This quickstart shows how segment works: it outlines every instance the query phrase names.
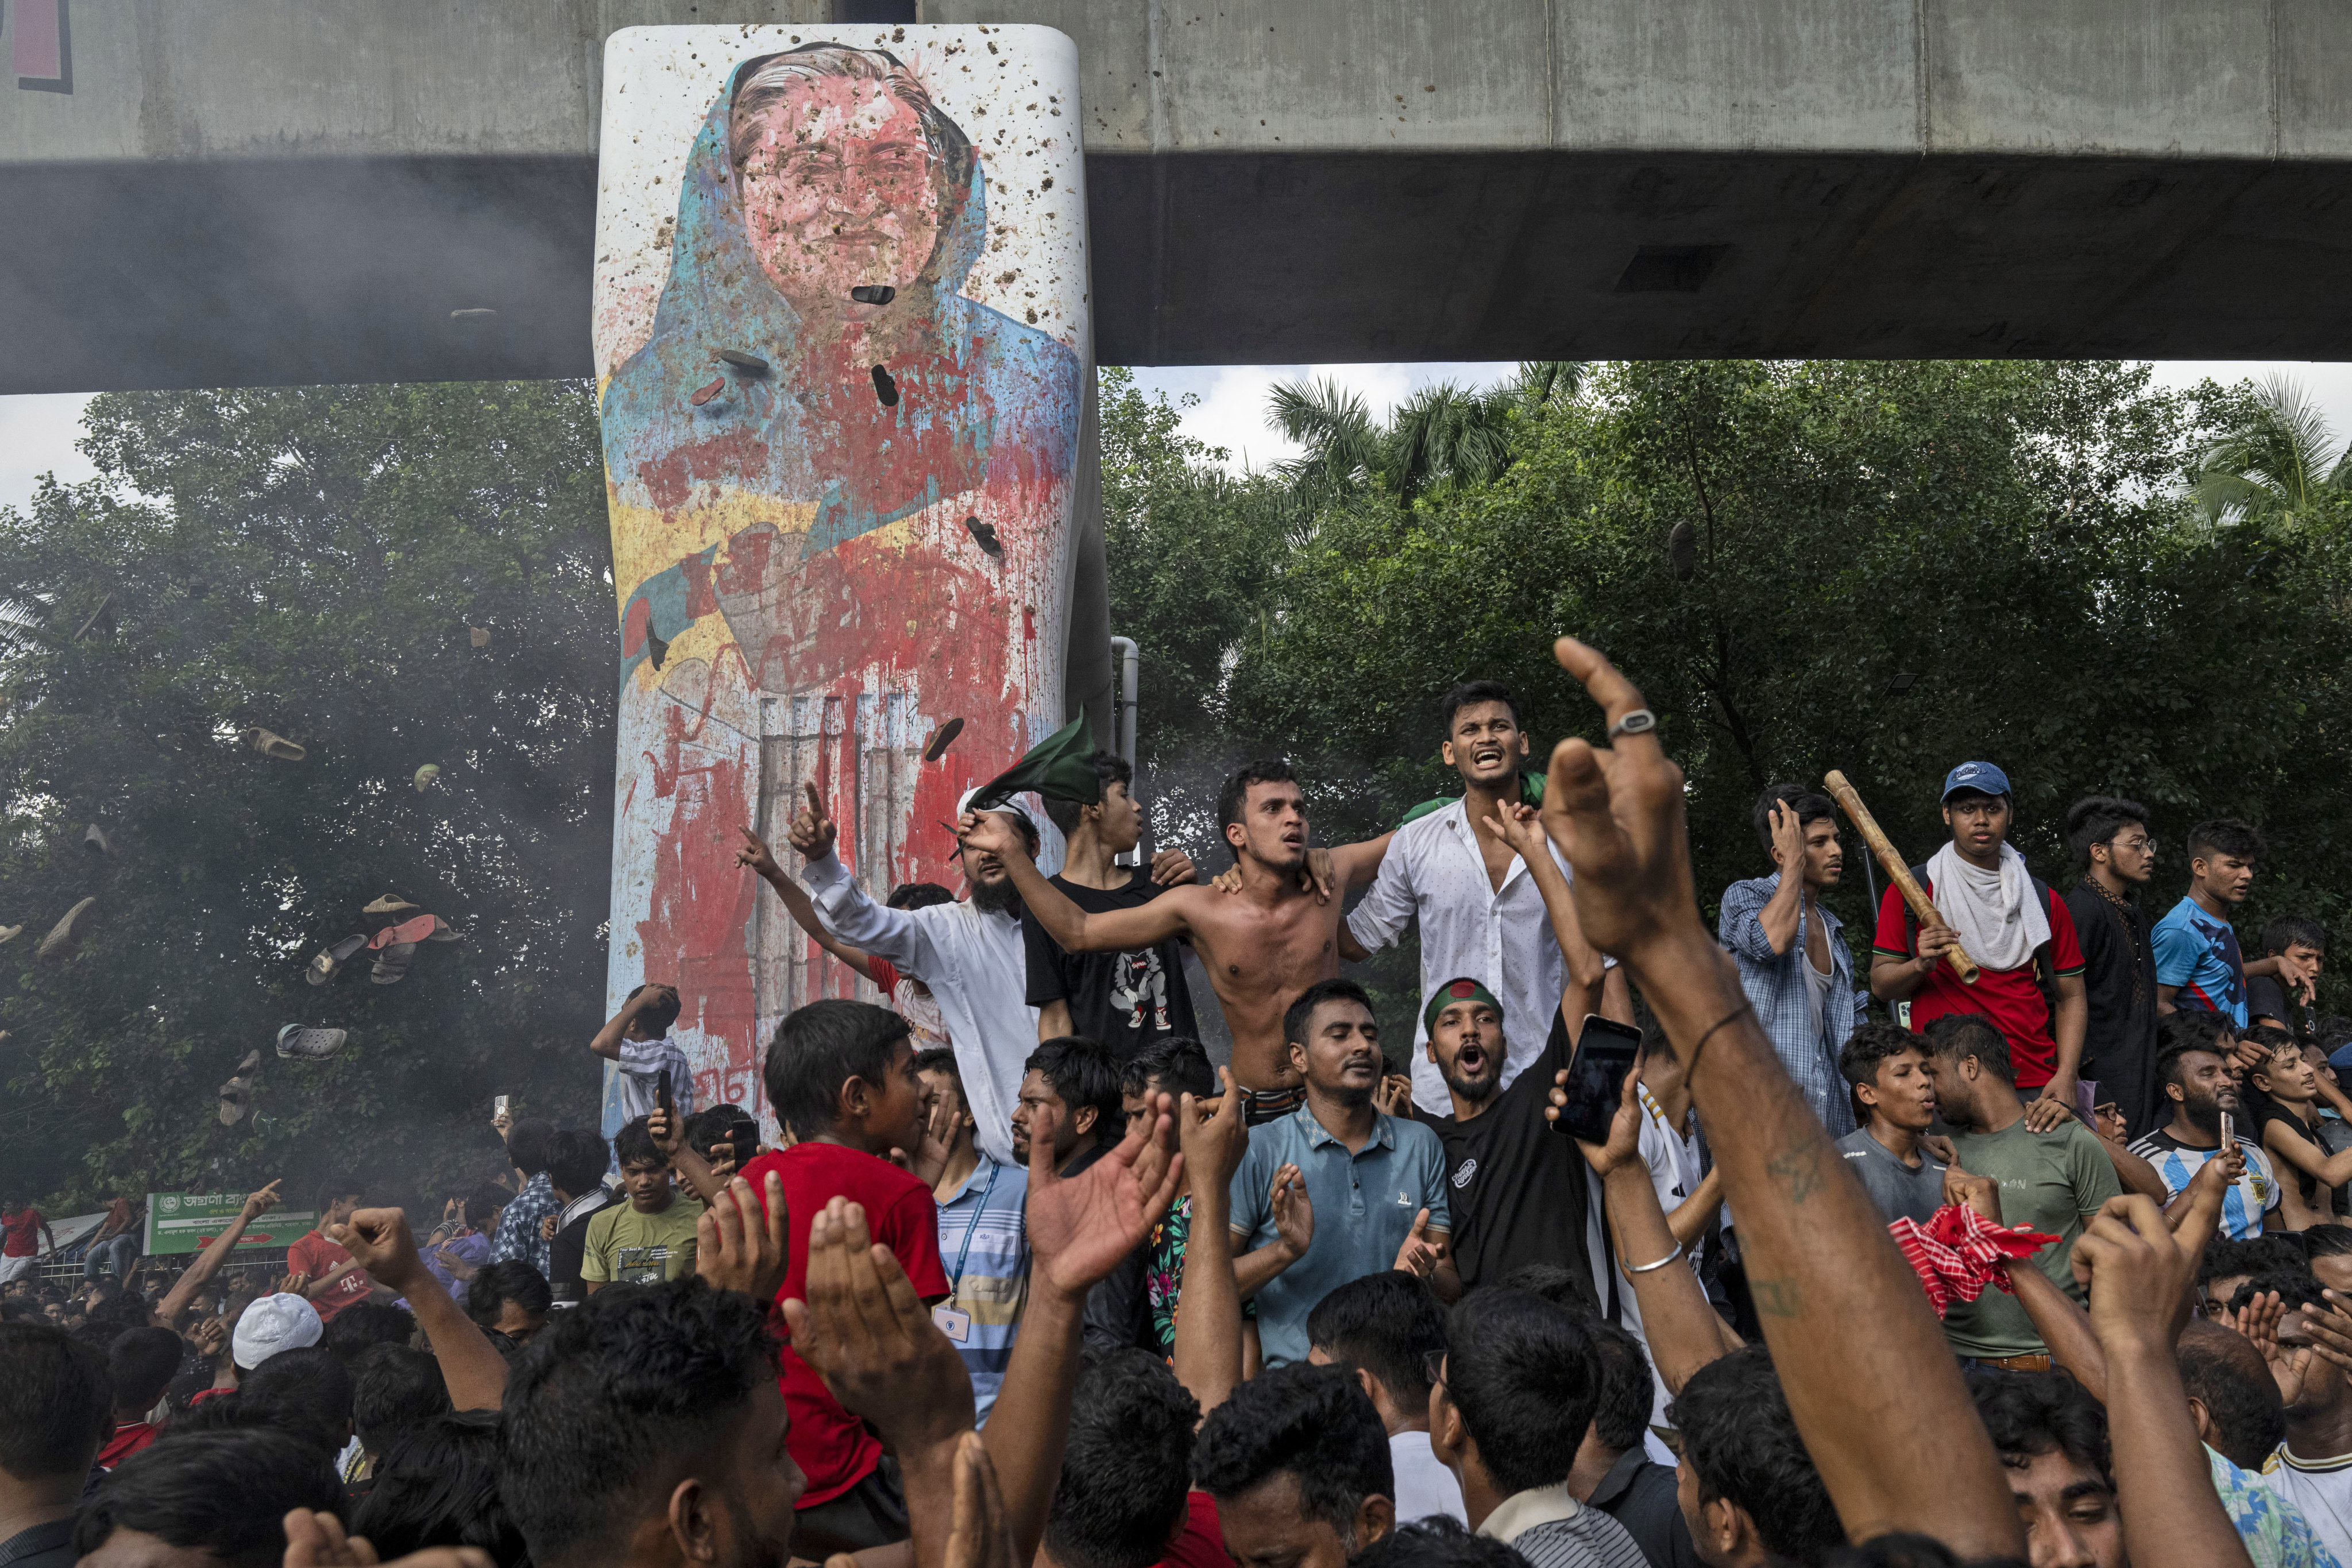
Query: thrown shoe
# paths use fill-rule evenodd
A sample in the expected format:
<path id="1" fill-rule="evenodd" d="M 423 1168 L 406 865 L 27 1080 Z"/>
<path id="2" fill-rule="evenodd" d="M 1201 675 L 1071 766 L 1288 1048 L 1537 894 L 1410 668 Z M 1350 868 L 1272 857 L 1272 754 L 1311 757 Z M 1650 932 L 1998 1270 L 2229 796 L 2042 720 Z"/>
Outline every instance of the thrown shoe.
<path id="1" fill-rule="evenodd" d="M 381 950 L 403 943 L 412 944 L 427 940 L 447 942 L 459 940 L 457 934 L 439 917 L 425 913 L 421 913 L 379 931 L 368 939 L 367 946 Z"/>
<path id="2" fill-rule="evenodd" d="M 81 940 L 89 924 L 88 916 L 97 902 L 96 897 L 88 897 L 77 903 L 62 917 L 44 938 L 36 953 L 37 962 L 67 957 Z"/>
<path id="3" fill-rule="evenodd" d="M 307 756 L 307 748 L 257 726 L 251 727 L 241 732 L 241 738 L 255 750 L 273 758 L 293 762 L 303 761 Z"/>
<path id="4" fill-rule="evenodd" d="M 878 402 L 884 407 L 895 407 L 899 404 L 900 396 L 894 379 L 884 365 L 877 364 L 871 367 L 870 374 Z"/>
<path id="5" fill-rule="evenodd" d="M 413 963 L 418 944 L 415 941 L 391 943 L 379 949 L 371 972 L 371 981 L 377 984 L 393 984 L 404 978 Z"/>
<path id="6" fill-rule="evenodd" d="M 477 627 L 468 627 L 469 635 L 472 647 L 478 648 L 488 645 L 491 635 L 488 628 Z"/>
<path id="7" fill-rule="evenodd" d="M 84 848 L 92 853 L 102 855 L 110 853 L 110 843 L 108 837 L 100 825 L 93 823 L 87 827 L 83 842 Z"/>
<path id="8" fill-rule="evenodd" d="M 389 893 L 363 907 L 362 914 L 369 916 L 390 916 L 395 921 L 403 917 L 421 912 L 418 907 Z"/>
<path id="9" fill-rule="evenodd" d="M 949 719 L 935 730 L 923 749 L 922 761 L 929 763 L 938 761 L 960 734 L 965 721 L 961 717 Z"/>
<path id="10" fill-rule="evenodd" d="M 746 352 L 722 348 L 717 356 L 728 364 L 754 375 L 766 375 L 772 368 L 765 359 Z"/>
<path id="11" fill-rule="evenodd" d="M 415 789 L 421 792 L 430 787 L 439 775 L 441 771 L 438 764 L 427 763 L 420 766 L 415 772 L 413 782 Z"/>
<path id="12" fill-rule="evenodd" d="M 22 933 L 25 928 L 22 923 L 13 926 L 0 927 L 0 944 L 5 944 Z"/>
<path id="13" fill-rule="evenodd" d="M 963 524 L 973 539 L 987 554 L 993 558 L 1002 558 L 1003 550 L 993 525 L 982 521 L 976 517 L 968 517 Z"/>
<path id="14" fill-rule="evenodd" d="M 851 290 L 852 300 L 862 304 L 882 306 L 890 304 L 895 300 L 896 290 L 892 285 L 859 285 Z"/>
<path id="15" fill-rule="evenodd" d="M 261 1061 L 259 1050 L 252 1050 L 243 1058 L 234 1075 L 221 1086 L 218 1091 L 218 1120 L 223 1126 L 234 1125 L 251 1110 L 252 1079 Z"/>
<path id="16" fill-rule="evenodd" d="M 334 1054 L 347 1042 L 347 1030 L 290 1024 L 280 1029 L 277 1040 L 277 1053 L 282 1058 L 313 1060 L 322 1059 Z"/>
<path id="17" fill-rule="evenodd" d="M 367 945 L 368 938 L 363 934 L 355 933 L 341 940 L 315 954 L 307 970 L 306 977 L 311 985 L 320 985 L 336 977 L 349 960 Z"/>

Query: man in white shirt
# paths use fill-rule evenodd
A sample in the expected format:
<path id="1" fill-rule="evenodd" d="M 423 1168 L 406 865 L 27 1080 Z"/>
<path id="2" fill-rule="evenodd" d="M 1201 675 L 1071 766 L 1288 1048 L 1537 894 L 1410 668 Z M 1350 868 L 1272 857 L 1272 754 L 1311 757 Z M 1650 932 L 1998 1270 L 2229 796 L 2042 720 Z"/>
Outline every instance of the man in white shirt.
<path id="1" fill-rule="evenodd" d="M 1026 963 L 1018 897 L 999 858 L 966 845 L 959 852 L 971 893 L 967 900 L 911 910 L 891 910 L 875 902 L 835 853 L 838 833 L 814 783 L 806 785 L 806 806 L 791 824 L 789 841 L 807 858 L 802 876 L 824 923 L 841 940 L 887 962 L 929 988 L 947 1026 L 980 1151 L 1000 1165 L 1014 1165 L 1010 1124 L 1028 1057 L 1035 1049 L 1038 1010 L 1025 1002 Z M 1039 840 L 1034 823 L 1023 811 L 1006 805 L 992 810 L 1020 830 L 1034 857 Z M 767 876 L 767 868 L 748 858 L 743 862 Z"/>
<path id="2" fill-rule="evenodd" d="M 1409 924 L 1418 920 L 1422 995 L 1455 975 L 1478 978 L 1500 1002 L 1506 1017 L 1543 1020 L 1559 1006 L 1569 977 L 1539 892 L 1518 854 L 1496 832 L 1499 811 L 1540 800 L 1539 777 L 1523 783 L 1519 769 L 1529 750 L 1510 691 L 1497 681 L 1474 680 L 1455 686 L 1440 702 L 1445 735 L 1441 754 L 1463 777 L 1466 793 L 1457 801 L 1410 815 L 1391 838 L 1373 885 L 1348 918 L 1340 954 L 1353 961 L 1396 941 Z M 1577 976 L 1586 994 L 1571 1013 L 1598 1012 L 1631 1023 L 1630 997 L 1622 976 L 1597 970 Z M 1444 1081 L 1426 1051 L 1426 1025 L 1418 1026 L 1412 1054 L 1414 1104 L 1440 1110 L 1448 1103 Z M 1544 1047 L 1545 1030 L 1523 1027 L 1507 1044 L 1502 1085 L 1505 1089 Z M 1567 863 L 1547 844 L 1565 877 Z"/>
<path id="3" fill-rule="evenodd" d="M 1434 1453 L 1431 1445 L 1429 1357 L 1443 1354 L 1446 1344 L 1444 1314 L 1426 1285 L 1406 1274 L 1393 1270 L 1356 1279 L 1328 1293 L 1307 1316 L 1308 1363 L 1339 1365 L 1353 1374 L 1372 1402 L 1388 1435 L 1394 1476 L 1395 1519 L 1400 1525 L 1439 1513 L 1467 1524 L 1460 1483 Z"/>

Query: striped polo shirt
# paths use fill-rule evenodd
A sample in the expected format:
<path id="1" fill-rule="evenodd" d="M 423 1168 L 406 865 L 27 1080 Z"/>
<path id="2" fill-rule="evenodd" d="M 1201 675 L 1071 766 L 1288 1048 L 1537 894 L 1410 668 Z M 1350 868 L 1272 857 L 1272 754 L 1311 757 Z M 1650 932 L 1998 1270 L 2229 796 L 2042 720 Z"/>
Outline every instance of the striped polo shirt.
<path id="1" fill-rule="evenodd" d="M 966 1338 L 957 1345 L 974 1389 L 977 1424 L 985 1424 L 1010 1360 L 1025 1303 L 1030 1259 L 1024 1220 L 1027 1171 L 1022 1166 L 998 1164 L 983 1155 L 953 1196 L 938 1206 L 940 1257 L 951 1290 L 944 1305 L 970 1319 Z"/>

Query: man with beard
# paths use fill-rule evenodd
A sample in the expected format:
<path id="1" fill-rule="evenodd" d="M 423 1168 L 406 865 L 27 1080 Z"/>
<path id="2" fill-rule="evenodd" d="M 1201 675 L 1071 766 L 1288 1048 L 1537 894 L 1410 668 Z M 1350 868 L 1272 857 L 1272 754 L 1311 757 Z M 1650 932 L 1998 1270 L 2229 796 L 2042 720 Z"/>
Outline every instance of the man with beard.
<path id="1" fill-rule="evenodd" d="M 1927 1032 L 1936 1101 L 1953 1130 L 1958 1165 L 1999 1184 L 2001 1221 L 2059 1237 L 2031 1260 L 2080 1306 L 2085 1294 L 2071 1266 L 2075 1241 L 2106 1202 L 2123 1192 L 2113 1163 L 2095 1135 L 2072 1117 L 2043 1132 L 2029 1124 L 2002 1029 L 1986 1014 L 1957 1013 L 1937 1017 Z M 2014 1295 L 1989 1289 L 1973 1301 L 1952 1300 L 1944 1317 L 1946 1339 L 1963 1360 L 2011 1371 L 2047 1371 L 2052 1363 L 2047 1346 Z"/>
<path id="2" fill-rule="evenodd" d="M 1460 773 L 1465 793 L 1456 800 L 1429 803 L 1400 825 L 1371 887 L 1349 917 L 1341 956 L 1353 960 L 1396 942 L 1410 923 L 1418 927 L 1421 992 L 1427 997 L 1451 976 L 1475 978 L 1521 1025 L 1521 1035 L 1507 1044 L 1498 1082 L 1507 1089 L 1542 1050 L 1542 1032 L 1534 1021 L 1549 1017 L 1564 989 L 1575 988 L 1572 1016 L 1598 1011 L 1631 1022 L 1631 1001 L 1622 974 L 1605 989 L 1604 959 L 1581 939 L 1570 907 L 1564 928 L 1533 876 L 1538 858 L 1564 879 L 1566 863 L 1539 834 L 1515 837 L 1496 830 L 1516 813 L 1532 815 L 1540 783 L 1521 774 L 1529 746 L 1509 689 L 1482 679 L 1452 687 L 1440 702 L 1443 759 Z M 1446 1087 L 1424 1048 L 1430 1037 L 1424 1024 L 1416 1038 L 1412 1072 L 1415 1105 L 1442 1109 Z"/>
<path id="3" fill-rule="evenodd" d="M 1436 1136 L 1416 1121 L 1385 1115 L 1373 1102 L 1384 1065 L 1369 997 L 1355 983 L 1333 978 L 1310 986 L 1284 1017 L 1294 1068 L 1306 1081 L 1306 1103 L 1295 1112 L 1252 1130 L 1248 1150 L 1229 1185 L 1234 1269 L 1241 1299 L 1255 1298 L 1264 1358 L 1269 1367 L 1307 1361 L 1310 1350 L 1307 1316 L 1328 1292 L 1353 1279 L 1393 1268 L 1427 1279 L 1444 1301 L 1458 1298 L 1462 1286 L 1448 1253 L 1450 1222 L 1443 1152 Z"/>
<path id="4" fill-rule="evenodd" d="M 1560 1136 L 1548 1116 L 1549 1090 L 1571 1062 L 1584 988 L 1572 984 L 1545 1014 L 1514 1021 L 1524 1034 L 1546 1031 L 1546 1044 L 1506 1088 L 1504 1079 L 1509 1056 L 1504 1004 L 1476 978 L 1463 975 L 1434 986 L 1423 1005 L 1424 1056 L 1444 1085 L 1451 1113 L 1434 1114 L 1416 1101 L 1413 1115 L 1438 1135 L 1444 1152 L 1454 1266 L 1465 1289 L 1503 1280 L 1528 1265 L 1553 1264 L 1569 1269 L 1588 1309 L 1605 1298 L 1587 1229 L 1591 1212 L 1585 1165 L 1571 1139 Z M 1569 918 L 1559 940 L 1579 942 L 1568 882 L 1558 868 L 1532 810 L 1506 808 L 1497 817 L 1505 841 L 1529 868 L 1549 916 Z"/>
<path id="5" fill-rule="evenodd" d="M 947 1026 L 982 1152 L 1000 1164 L 1014 1164 L 1010 1128 L 1027 1058 L 1037 1044 L 1037 1009 L 1027 1005 L 1020 899 L 999 855 L 966 840 L 960 854 L 970 899 L 916 909 L 888 909 L 876 903 L 835 854 L 838 832 L 814 784 L 809 783 L 804 808 L 791 824 L 790 842 L 807 858 L 803 876 L 824 924 L 842 941 L 884 960 L 929 988 Z M 1037 829 L 1024 812 L 1004 805 L 980 816 L 1003 826 L 1004 840 L 1027 846 L 1022 862 L 1029 866 L 1038 842 Z M 773 884 L 785 877 L 766 847 L 747 832 L 738 860 Z"/>
<path id="6" fill-rule="evenodd" d="M 2237 1120 L 2243 1116 L 2237 1081 L 2230 1068 L 2232 1043 L 2226 1019 L 2213 1012 L 2168 1013 L 2158 1020 L 2156 1073 L 2160 1093 L 2172 1106 L 2171 1121 L 2134 1142 L 2129 1149 L 2154 1167 L 2168 1191 L 2168 1207 L 2179 1197 L 2202 1164 L 2221 1155 L 2236 1166 L 2224 1196 L 2220 1234 L 2230 1240 L 2249 1240 L 2274 1226 L 2280 1194 L 2269 1161 Z M 2225 1152 L 2220 1146 L 2221 1118 L 2225 1112 L 2233 1118 L 2234 1150 Z"/>
<path id="7" fill-rule="evenodd" d="M 1388 846 L 1388 837 L 1330 850 L 1333 888 L 1319 888 L 1307 873 L 1308 826 L 1303 793 L 1289 764 L 1276 761 L 1245 764 L 1226 781 L 1219 798 L 1219 827 L 1234 856 L 1241 884 L 1234 893 L 1213 885 L 1178 885 L 1134 909 L 1085 910 L 1039 873 L 1034 863 L 1035 834 L 1018 834 L 1005 814 L 965 813 L 958 825 L 966 857 L 1007 868 L 1016 895 L 1048 936 L 1066 952 L 1134 952 L 1189 935 L 1216 990 L 1234 1038 L 1232 1070 L 1249 1097 L 1249 1122 L 1255 1127 L 1296 1111 L 1307 1099 L 1295 1042 L 1285 1040 L 1285 1014 L 1303 991 L 1338 975 L 1343 909 L 1338 894 L 1371 879 Z M 1025 974 L 1015 927 L 1013 984 Z"/>

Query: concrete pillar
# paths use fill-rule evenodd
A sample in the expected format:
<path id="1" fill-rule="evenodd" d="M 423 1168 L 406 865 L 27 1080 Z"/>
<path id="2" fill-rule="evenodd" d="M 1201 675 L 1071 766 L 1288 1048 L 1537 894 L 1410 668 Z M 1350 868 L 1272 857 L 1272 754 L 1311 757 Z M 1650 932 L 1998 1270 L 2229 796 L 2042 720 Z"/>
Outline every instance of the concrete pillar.
<path id="1" fill-rule="evenodd" d="M 876 996 L 875 988 L 806 938 L 774 896 L 734 862 L 741 826 L 752 826 L 797 874 L 784 834 L 813 784 L 840 827 L 840 858 L 877 903 L 898 883 L 934 882 L 962 894 L 950 824 L 961 791 L 995 774 L 1064 721 L 1065 696 L 1104 685 L 1108 668 L 1098 459 L 1093 459 L 1085 207 L 1073 46 L 1046 27 L 835 25 L 625 29 L 606 47 L 593 317 L 614 547 L 621 711 L 609 986 L 614 1005 L 642 979 L 677 985 L 683 1008 L 675 1033 L 696 1068 L 698 1102 L 763 1107 L 761 1050 L 785 1012 L 818 996 Z M 961 733 L 940 759 L 922 761 L 927 739 L 959 719 Z"/>

